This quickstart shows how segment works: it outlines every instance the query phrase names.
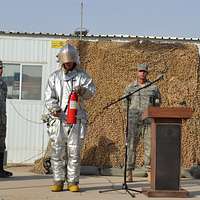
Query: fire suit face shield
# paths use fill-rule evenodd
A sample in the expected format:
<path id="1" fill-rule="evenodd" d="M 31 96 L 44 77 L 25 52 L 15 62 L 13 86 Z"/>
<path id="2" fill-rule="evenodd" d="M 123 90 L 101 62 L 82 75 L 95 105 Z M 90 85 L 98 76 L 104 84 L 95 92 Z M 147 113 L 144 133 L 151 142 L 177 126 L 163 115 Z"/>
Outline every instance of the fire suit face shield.
<path id="1" fill-rule="evenodd" d="M 73 55 L 71 55 L 68 53 L 62 52 L 64 53 L 60 53 L 58 56 L 59 62 L 62 64 L 67 63 L 74 62 L 74 60 L 72 56 Z"/>
<path id="2" fill-rule="evenodd" d="M 76 63 L 72 62 L 65 62 L 67 63 L 63 63 L 62 68 L 65 73 L 69 72 L 67 71 L 72 71 L 76 65 Z"/>

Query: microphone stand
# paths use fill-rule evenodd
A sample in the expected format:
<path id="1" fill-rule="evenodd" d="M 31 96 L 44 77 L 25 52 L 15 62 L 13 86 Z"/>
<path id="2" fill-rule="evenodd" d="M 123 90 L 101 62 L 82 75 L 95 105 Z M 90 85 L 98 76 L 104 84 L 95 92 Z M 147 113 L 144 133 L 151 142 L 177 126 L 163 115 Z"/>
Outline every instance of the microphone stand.
<path id="1" fill-rule="evenodd" d="M 131 191 L 139 193 L 142 193 L 142 191 L 134 189 L 132 189 L 128 188 L 126 177 L 127 169 L 127 155 L 128 137 L 128 129 L 129 113 L 130 99 L 131 101 L 130 96 L 139 91 L 150 86 L 155 83 L 162 79 L 163 79 L 163 75 L 161 74 L 158 78 L 146 85 L 142 87 L 141 87 L 125 96 L 122 97 L 118 99 L 117 100 L 110 103 L 102 109 L 104 110 L 124 99 L 128 100 L 127 101 L 127 113 L 126 111 L 127 118 L 126 122 L 125 137 L 125 148 L 124 171 L 124 181 L 121 188 L 115 189 L 103 190 L 99 191 L 99 193 L 110 192 L 110 191 L 125 190 L 130 196 L 135 197 L 135 194 L 130 192 Z"/>

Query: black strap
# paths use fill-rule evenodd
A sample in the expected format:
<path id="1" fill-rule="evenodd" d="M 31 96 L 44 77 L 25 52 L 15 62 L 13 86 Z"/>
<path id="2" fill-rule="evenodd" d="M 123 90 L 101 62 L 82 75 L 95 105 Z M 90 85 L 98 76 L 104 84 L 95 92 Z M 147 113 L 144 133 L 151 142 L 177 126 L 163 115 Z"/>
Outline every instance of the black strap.
<path id="1" fill-rule="evenodd" d="M 64 114 L 67 110 L 68 105 L 67 104 L 64 110 Z"/>

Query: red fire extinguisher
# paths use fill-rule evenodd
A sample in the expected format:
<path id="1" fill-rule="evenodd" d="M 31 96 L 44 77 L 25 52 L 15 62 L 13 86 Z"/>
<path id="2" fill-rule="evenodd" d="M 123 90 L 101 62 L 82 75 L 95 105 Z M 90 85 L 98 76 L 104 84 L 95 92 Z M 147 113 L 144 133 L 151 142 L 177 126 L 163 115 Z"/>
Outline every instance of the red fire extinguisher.
<path id="1" fill-rule="evenodd" d="M 67 124 L 76 124 L 77 122 L 77 111 L 78 97 L 77 93 L 74 91 L 72 91 L 69 97 L 67 111 L 66 120 Z"/>

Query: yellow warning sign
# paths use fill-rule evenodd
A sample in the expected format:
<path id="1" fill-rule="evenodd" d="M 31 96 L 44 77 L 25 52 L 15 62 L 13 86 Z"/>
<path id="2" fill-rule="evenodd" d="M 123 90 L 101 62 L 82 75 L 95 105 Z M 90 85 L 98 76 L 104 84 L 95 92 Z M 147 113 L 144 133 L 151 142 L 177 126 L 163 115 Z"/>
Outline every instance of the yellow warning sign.
<path id="1" fill-rule="evenodd" d="M 51 43 L 51 48 L 62 48 L 65 44 L 66 46 L 66 40 L 52 40 Z"/>

